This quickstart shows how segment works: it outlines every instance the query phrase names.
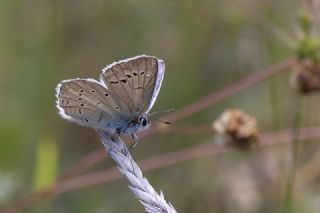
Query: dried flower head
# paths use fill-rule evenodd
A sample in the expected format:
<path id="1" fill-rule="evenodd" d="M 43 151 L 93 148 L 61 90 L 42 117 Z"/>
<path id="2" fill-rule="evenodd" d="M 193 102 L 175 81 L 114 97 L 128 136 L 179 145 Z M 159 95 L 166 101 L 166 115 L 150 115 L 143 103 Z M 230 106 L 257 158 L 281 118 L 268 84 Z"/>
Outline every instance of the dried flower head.
<path id="1" fill-rule="evenodd" d="M 228 109 L 215 121 L 214 121 L 212 125 L 214 129 L 223 140 L 224 144 L 230 144 L 236 146 L 236 147 L 245 149 L 249 148 L 258 142 L 258 131 L 256 122 L 255 118 L 239 110 L 235 109 Z"/>
<path id="2" fill-rule="evenodd" d="M 313 92 L 320 91 L 320 64 L 307 59 L 303 60 L 300 60 L 297 64 L 293 70 L 290 81 L 292 85 L 300 91 L 300 92 L 305 94 Z"/>

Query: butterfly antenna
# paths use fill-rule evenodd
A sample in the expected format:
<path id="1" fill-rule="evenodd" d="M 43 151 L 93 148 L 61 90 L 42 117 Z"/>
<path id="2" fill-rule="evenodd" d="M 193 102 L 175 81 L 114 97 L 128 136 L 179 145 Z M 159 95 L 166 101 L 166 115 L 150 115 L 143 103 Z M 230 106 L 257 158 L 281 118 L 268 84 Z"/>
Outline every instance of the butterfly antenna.
<path id="1" fill-rule="evenodd" d="M 156 121 L 166 124 L 171 125 L 169 124 L 173 124 L 171 122 L 159 120 L 160 119 L 155 119 Z"/>
<path id="2" fill-rule="evenodd" d="M 175 109 L 167 109 L 169 110 L 165 110 L 153 112 L 148 115 L 150 116 L 160 113 L 167 113 L 175 111 Z"/>

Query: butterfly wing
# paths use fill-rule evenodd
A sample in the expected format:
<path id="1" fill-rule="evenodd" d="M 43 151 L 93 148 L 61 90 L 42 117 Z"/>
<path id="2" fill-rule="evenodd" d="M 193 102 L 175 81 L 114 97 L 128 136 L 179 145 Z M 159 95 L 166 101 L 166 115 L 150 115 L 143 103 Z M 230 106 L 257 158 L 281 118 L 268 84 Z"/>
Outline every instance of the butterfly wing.
<path id="1" fill-rule="evenodd" d="M 106 85 L 113 97 L 119 100 L 122 109 L 133 116 L 138 116 L 143 113 L 148 113 L 152 107 L 160 90 L 165 68 L 164 62 L 161 60 L 151 56 L 142 55 L 117 62 L 107 66 L 103 71 L 101 75 L 101 80 Z"/>
<path id="2" fill-rule="evenodd" d="M 108 89 L 104 85 L 97 81 L 93 79 L 72 79 L 70 80 L 66 80 L 61 82 L 56 88 L 57 92 L 57 107 L 59 110 L 59 114 L 64 118 L 85 126 L 104 129 L 109 128 L 112 130 L 112 125 L 121 121 L 118 121 L 121 119 L 120 108 L 117 103 L 111 95 Z"/>

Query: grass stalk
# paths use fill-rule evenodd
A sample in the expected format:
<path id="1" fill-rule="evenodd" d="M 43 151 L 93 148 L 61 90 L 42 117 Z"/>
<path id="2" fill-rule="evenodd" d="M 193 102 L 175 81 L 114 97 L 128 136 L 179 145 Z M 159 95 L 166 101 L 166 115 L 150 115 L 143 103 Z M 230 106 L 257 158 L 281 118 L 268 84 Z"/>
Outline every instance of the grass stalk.
<path id="1" fill-rule="evenodd" d="M 143 175 L 141 170 L 131 156 L 131 155 L 125 144 L 119 137 L 115 136 L 114 137 L 101 130 L 97 130 L 101 140 L 111 158 L 113 159 L 121 173 L 129 183 L 129 188 L 135 196 L 140 202 L 144 207 L 145 211 L 148 213 L 176 213 L 176 211 L 172 205 L 166 201 L 165 201 L 163 193 L 158 194 L 148 181 Z"/>
<path id="2" fill-rule="evenodd" d="M 297 94 L 295 98 L 294 110 L 294 114 L 292 132 L 293 140 L 291 146 L 291 161 L 289 165 L 288 171 L 288 175 L 286 184 L 284 201 L 283 212 L 288 213 L 293 213 L 295 208 L 294 206 L 295 192 L 294 192 L 296 177 L 296 173 L 298 165 L 299 160 L 300 140 L 299 141 L 300 136 L 299 127 L 301 123 L 301 98 Z"/>

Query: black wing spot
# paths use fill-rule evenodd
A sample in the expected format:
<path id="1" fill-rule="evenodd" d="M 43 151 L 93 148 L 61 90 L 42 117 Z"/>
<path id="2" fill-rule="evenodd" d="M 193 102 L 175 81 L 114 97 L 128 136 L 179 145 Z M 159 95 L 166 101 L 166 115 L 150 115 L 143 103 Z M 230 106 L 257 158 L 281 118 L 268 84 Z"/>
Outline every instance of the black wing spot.
<path id="1" fill-rule="evenodd" d="M 125 75 L 129 78 L 131 78 L 133 77 L 129 74 L 127 74 Z"/>
<path id="2" fill-rule="evenodd" d="M 81 106 L 83 106 L 81 107 L 85 106 L 82 102 L 80 105 Z"/>
<path id="3" fill-rule="evenodd" d="M 85 91 L 82 89 L 81 88 L 80 93 L 83 93 Z"/>
<path id="4" fill-rule="evenodd" d="M 118 110 L 119 110 L 119 106 L 116 106 L 115 109 Z"/>
<path id="5" fill-rule="evenodd" d="M 150 75 L 148 74 L 145 76 L 148 78 L 150 78 Z"/>
<path id="6" fill-rule="evenodd" d="M 127 81 L 128 80 L 124 79 L 119 80 L 123 83 L 127 83 Z"/>
<path id="7" fill-rule="evenodd" d="M 79 96 L 82 96 L 81 92 L 80 94 L 79 92 Z"/>
<path id="8" fill-rule="evenodd" d="M 84 121 L 88 123 L 88 119 L 84 119 L 86 120 Z"/>
<path id="9" fill-rule="evenodd" d="M 112 81 L 112 80 L 108 82 L 111 84 L 118 84 L 120 82 L 116 81 Z"/>
<path id="10" fill-rule="evenodd" d="M 135 72 L 133 72 L 133 75 L 135 76 L 139 75 Z"/>
<path id="11" fill-rule="evenodd" d="M 97 92 L 95 90 L 91 90 L 92 94 L 93 93 Z"/>
<path id="12" fill-rule="evenodd" d="M 78 100 L 82 100 L 82 98 L 78 98 Z"/>
<path id="13" fill-rule="evenodd" d="M 145 73 L 146 72 L 142 71 L 141 70 L 140 75 L 144 75 Z"/>
<path id="14" fill-rule="evenodd" d="M 107 93 L 105 93 L 105 96 L 109 96 L 109 94 Z"/>
<path id="15" fill-rule="evenodd" d="M 81 109 L 78 109 L 79 114 L 83 114 L 82 113 Z"/>

